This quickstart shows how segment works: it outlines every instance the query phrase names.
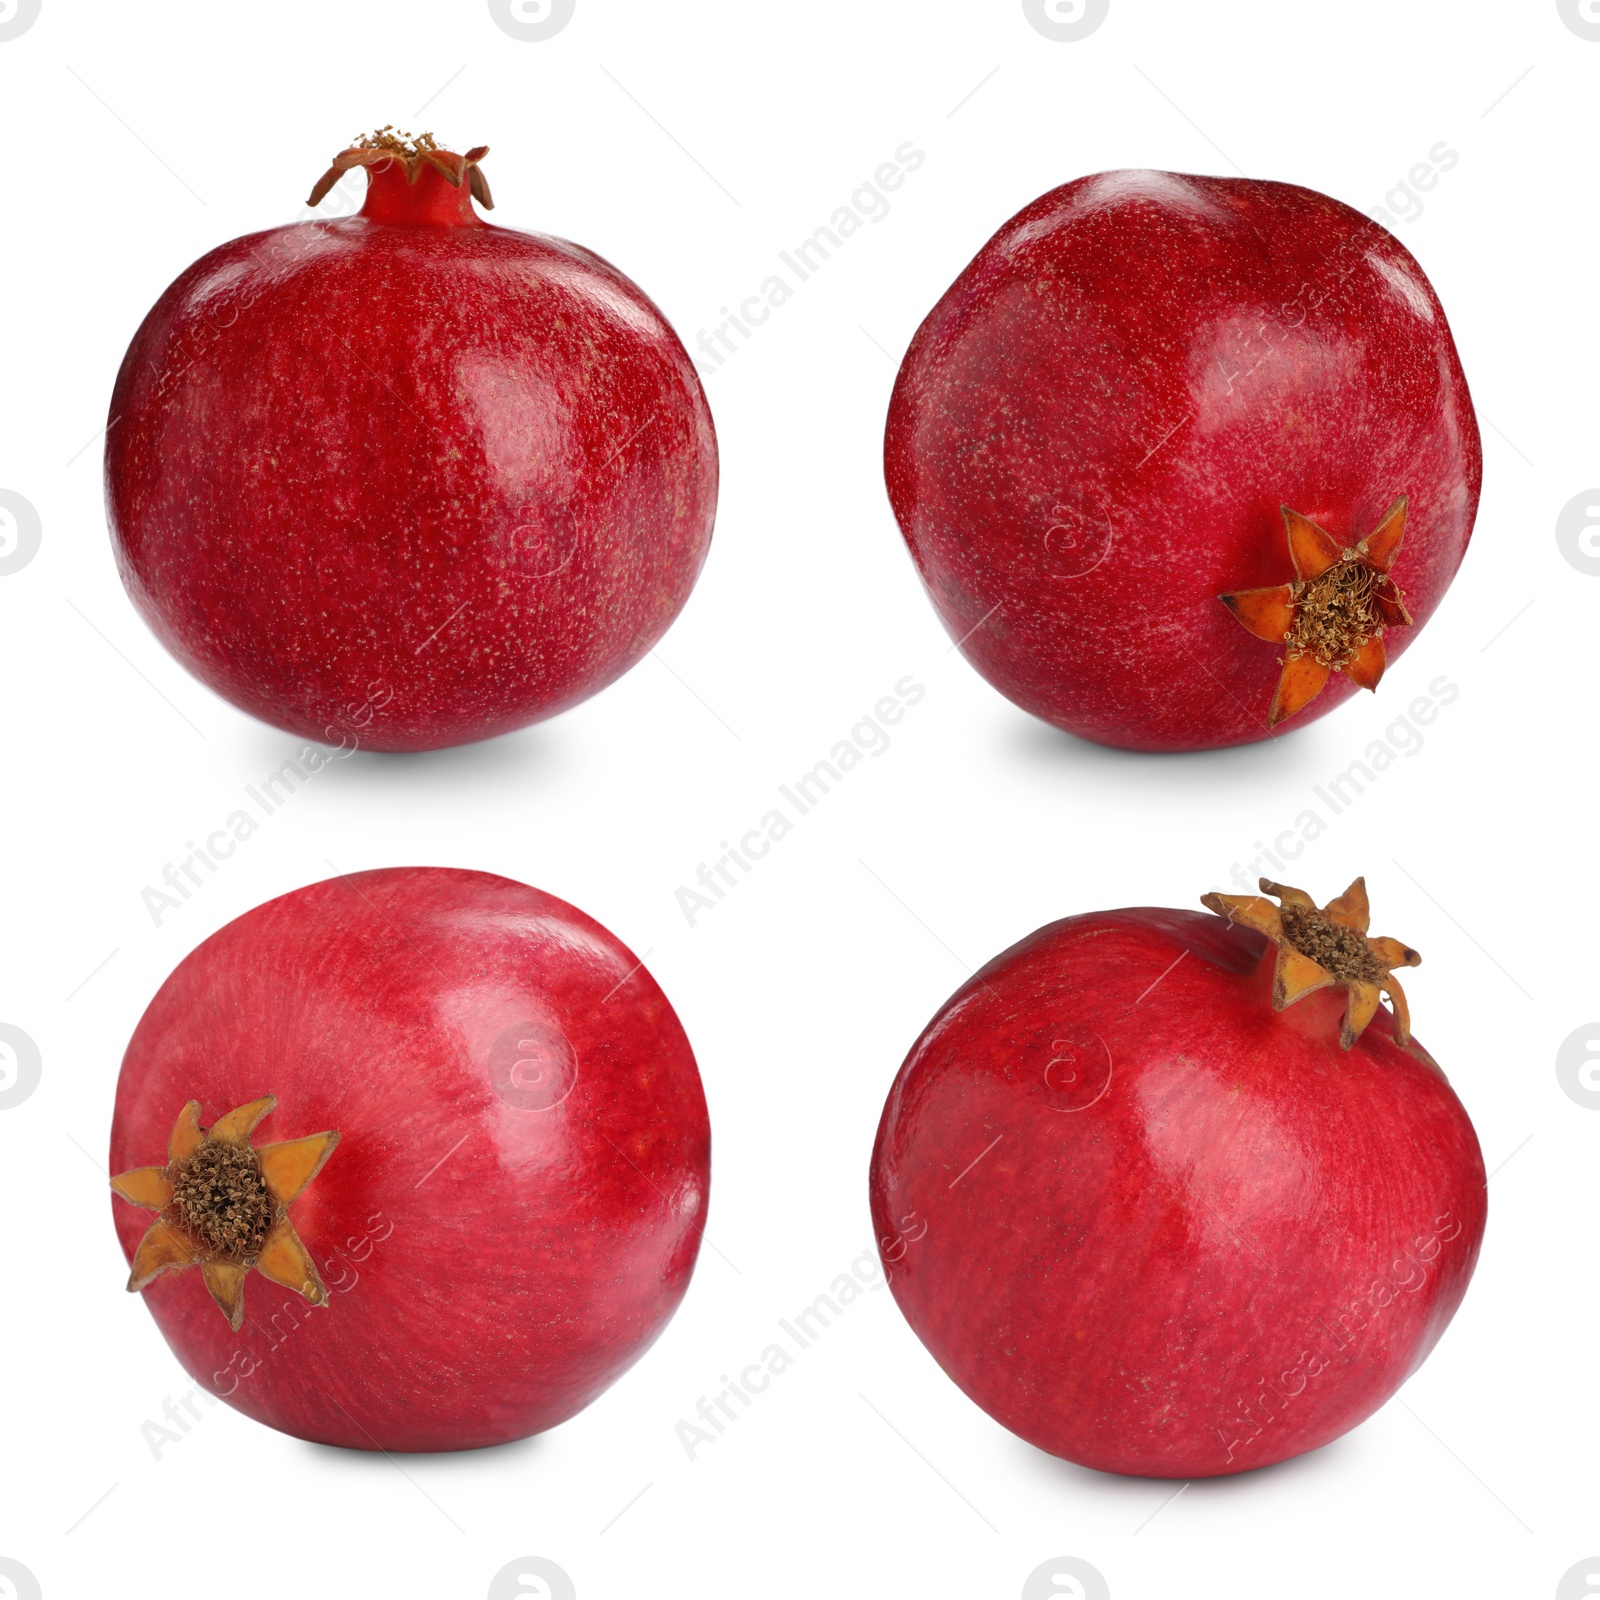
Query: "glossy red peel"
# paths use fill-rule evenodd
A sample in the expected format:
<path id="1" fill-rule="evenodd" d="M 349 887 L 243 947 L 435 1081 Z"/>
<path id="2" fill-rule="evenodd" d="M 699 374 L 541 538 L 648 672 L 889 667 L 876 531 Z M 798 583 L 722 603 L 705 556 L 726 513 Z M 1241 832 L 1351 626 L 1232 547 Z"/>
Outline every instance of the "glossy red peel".
<path id="1" fill-rule="evenodd" d="M 1303 725 L 1381 675 L 1382 659 L 1359 651 L 1381 626 L 1388 660 L 1408 647 L 1451 583 L 1470 538 L 1483 471 L 1478 427 L 1451 333 L 1431 284 L 1403 245 L 1376 223 L 1330 197 L 1284 183 L 1123 170 L 1083 178 L 1043 195 L 1006 223 L 959 275 L 911 340 L 890 404 L 883 457 L 889 498 L 913 559 L 944 626 L 988 682 L 1028 711 L 1074 734 L 1124 748 L 1169 752 L 1254 742 Z M 1349 573 L 1352 606 L 1312 592 L 1337 564 L 1354 559 L 1386 583 Z M 1284 587 L 1319 613 L 1319 638 L 1289 643 Z M 1257 638 L 1235 625 L 1216 602 L 1221 595 Z M 1353 612 L 1330 638 L 1328 610 Z M 1294 657 L 1312 658 L 1280 683 Z"/>
<path id="2" fill-rule="evenodd" d="M 1399 940 L 1370 937 L 1361 880 L 1321 910 L 1303 892 L 1263 883 L 1262 896 L 1208 895 L 1221 915 L 1147 908 L 1076 916 L 1041 929 L 991 962 L 940 1009 L 903 1064 L 885 1108 L 872 1160 L 871 1206 L 881 1254 L 897 1304 L 945 1373 L 995 1419 L 1039 1448 L 1101 1471 L 1189 1479 L 1262 1467 L 1336 1440 L 1386 1401 L 1432 1350 L 1463 1297 L 1482 1242 L 1486 1202 L 1483 1163 L 1471 1122 L 1434 1061 L 1413 1040 L 1393 969 L 1421 959 Z"/>
<path id="3" fill-rule="evenodd" d="M 203 1388 L 260 1421 L 305 1439 L 363 1449 L 434 1451 L 492 1445 L 550 1428 L 581 1410 L 637 1360 L 659 1334 L 686 1291 L 704 1226 L 709 1186 L 709 1125 L 694 1056 L 669 1003 L 637 959 L 599 924 L 553 896 L 487 873 L 417 868 L 371 871 L 312 885 L 255 908 L 211 937 L 179 965 L 145 1011 L 121 1065 L 111 1143 L 114 1220 L 138 1292 L 186 1370 Z"/>
<path id="4" fill-rule="evenodd" d="M 359 216 L 303 222 L 232 240 L 195 263 L 163 294 L 134 337 L 117 378 L 106 445 L 107 506 L 119 568 L 134 603 L 168 649 L 208 686 L 252 715 L 312 740 L 379 750 L 420 750 L 486 738 L 559 713 L 611 683 L 653 647 L 685 603 L 708 550 L 717 493 L 717 453 L 710 412 L 691 362 L 659 311 L 635 284 L 593 253 L 561 240 L 488 225 L 473 207 L 491 205 L 478 147 L 461 155 L 384 130 L 341 153 L 312 193 L 317 202 L 345 170 L 364 169 L 369 187 Z"/>

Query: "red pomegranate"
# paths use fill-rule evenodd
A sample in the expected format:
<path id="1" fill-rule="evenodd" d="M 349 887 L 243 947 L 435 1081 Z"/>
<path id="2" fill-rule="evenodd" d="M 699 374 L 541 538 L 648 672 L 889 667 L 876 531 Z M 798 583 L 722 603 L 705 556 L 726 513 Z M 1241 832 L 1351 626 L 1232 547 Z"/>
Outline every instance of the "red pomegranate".
<path id="1" fill-rule="evenodd" d="M 1305 724 L 1361 686 L 1370 689 L 1441 600 L 1469 541 L 1481 483 L 1481 448 L 1471 400 L 1443 310 L 1422 270 L 1395 237 L 1348 206 L 1305 188 L 1270 182 L 1124 170 L 1083 178 L 1045 194 L 1009 221 L 966 268 L 919 329 L 901 367 L 889 411 L 884 458 L 890 502 L 942 622 L 986 679 L 1027 711 L 1082 737 L 1137 750 L 1182 750 L 1248 743 Z"/>
<path id="2" fill-rule="evenodd" d="M 712 422 L 697 375 L 673 331 L 638 287 L 594 253 L 560 240 L 487 225 L 472 206 L 491 204 L 476 148 L 463 157 L 385 130 L 344 151 L 311 196 L 316 204 L 345 169 L 365 167 L 369 189 L 359 216 L 299 223 L 236 239 L 195 262 L 162 296 L 134 336 L 112 395 L 106 454 L 108 513 L 121 574 L 136 605 L 167 648 L 203 682 L 256 717 L 309 738 L 385 750 L 418 750 L 482 739 L 551 716 L 605 687 L 649 650 L 683 607 L 708 550 L 718 464 Z"/>
<path id="3" fill-rule="evenodd" d="M 883 1114 L 871 1165 L 871 1206 L 881 1254 L 898 1306 L 945 1372 L 990 1415 L 1037 1447 L 1094 1469 L 1163 1478 L 1219 1476 L 1280 1461 L 1336 1439 L 1379 1407 L 1427 1357 L 1461 1301 L 1478 1256 L 1486 1212 L 1484 1168 L 1473 1127 L 1435 1062 L 1410 1038 L 1407 1005 L 1391 970 L 1421 959 L 1396 939 L 1369 938 L 1366 890 L 1361 880 L 1321 911 L 1302 891 L 1262 882 L 1282 903 L 1240 894 L 1203 897 L 1218 916 L 1150 908 L 1076 916 L 1046 926 L 993 960 L 942 1007 L 902 1065 Z"/>
<path id="4" fill-rule="evenodd" d="M 383 1451 L 438 1451 L 496 1444 L 550 1428 L 581 1410 L 641 1356 L 683 1298 L 698 1251 L 709 1190 L 709 1126 L 694 1056 L 669 1003 L 636 958 L 599 924 L 551 895 L 487 873 L 406 867 L 317 882 L 258 907 L 220 930 L 177 966 L 139 1022 L 121 1067 L 110 1153 L 117 1231 L 146 1302 L 180 1361 L 200 1386 L 268 1425 L 312 1441 Z"/>

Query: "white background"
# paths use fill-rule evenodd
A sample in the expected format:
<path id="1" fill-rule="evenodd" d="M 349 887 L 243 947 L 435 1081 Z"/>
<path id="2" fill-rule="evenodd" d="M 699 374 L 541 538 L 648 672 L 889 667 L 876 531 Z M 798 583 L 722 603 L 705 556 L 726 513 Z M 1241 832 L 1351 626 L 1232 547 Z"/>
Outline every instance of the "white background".
<path id="1" fill-rule="evenodd" d="M 1600 582 L 1559 553 L 1556 517 L 1600 475 L 1594 440 L 1597 43 L 1565 27 L 1555 4 L 1118 0 L 1092 38 L 1053 43 L 1010 1 L 805 6 L 585 0 L 557 38 L 520 43 L 480 3 L 134 5 L 47 0 L 34 27 L 0 46 L 0 131 L 7 212 L 0 258 L 0 485 L 38 508 L 41 552 L 0 584 L 7 843 L 0 903 L 0 1018 L 38 1041 L 41 1085 L 0 1117 L 0 1555 L 27 1566 L 45 1596 L 482 1594 L 514 1557 L 558 1561 L 584 1600 L 615 1596 L 1017 1596 L 1038 1565 L 1063 1554 L 1094 1563 L 1115 1597 L 1546 1596 L 1595 1550 L 1600 1117 L 1557 1084 L 1557 1047 L 1600 1012 L 1595 989 L 1592 629 Z M 1445 1067 L 1477 1126 L 1492 1176 L 1489 1231 L 1476 1281 L 1443 1344 L 1397 1399 L 1341 1442 L 1270 1471 L 1188 1487 L 1091 1474 L 1011 1438 L 945 1380 L 881 1289 L 864 1297 L 692 1463 L 673 1430 L 871 1245 L 865 1168 L 884 1095 L 912 1038 L 969 969 L 1058 915 L 1129 904 L 1190 905 L 1283 829 L 1441 673 L 1460 696 L 1286 874 L 1324 899 L 1366 872 L 1376 924 L 1425 952 L 1409 986 L 1418 1034 Z M 636 278 L 691 343 L 909 139 L 926 164 L 707 384 L 723 451 L 721 512 L 703 581 L 653 660 L 558 721 L 471 749 L 334 762 L 158 927 L 139 895 L 298 745 L 210 696 L 161 651 L 122 595 L 103 524 L 98 433 L 121 352 L 152 300 L 187 263 L 228 237 L 296 219 L 309 184 L 353 133 L 386 120 L 489 146 L 496 221 L 580 240 Z M 396 1460 L 307 1446 L 217 1406 L 156 1460 L 141 1428 L 189 1383 L 123 1278 L 103 1165 L 116 1070 L 133 1023 L 167 972 L 210 932 L 264 899 L 338 871 L 404 862 L 481 867 L 573 900 L 646 957 L 696 1045 L 716 1134 L 709 1240 L 685 1304 L 653 1352 L 589 1410 L 549 1435 L 486 1453 Z M 990 233 L 1039 192 L 1116 165 L 1287 179 L 1392 213 L 1447 307 L 1484 425 L 1486 492 L 1467 564 L 1437 616 L 1381 688 L 1281 743 L 1186 757 L 1137 757 L 1073 741 L 1011 707 L 951 651 L 907 559 L 881 487 L 880 434 L 896 364 L 921 317 Z M 694 928 L 674 895 L 907 673 L 927 687 L 884 754 L 866 762 Z M 1416 211 L 1394 187 L 1442 141 L 1460 155 Z"/>

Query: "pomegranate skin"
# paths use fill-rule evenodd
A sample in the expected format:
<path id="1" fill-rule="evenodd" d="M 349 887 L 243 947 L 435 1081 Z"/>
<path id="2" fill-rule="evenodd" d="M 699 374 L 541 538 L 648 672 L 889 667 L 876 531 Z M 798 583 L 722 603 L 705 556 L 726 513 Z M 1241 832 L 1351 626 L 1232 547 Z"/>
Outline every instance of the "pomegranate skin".
<path id="1" fill-rule="evenodd" d="M 1349 696 L 1355 685 L 1338 671 L 1308 708 L 1270 729 L 1267 716 L 1283 653 L 1246 632 L 1217 597 L 1294 579 L 1280 507 L 1292 507 L 1354 547 L 1400 494 L 1410 497 L 1405 537 L 1393 571 L 1415 622 L 1382 635 L 1390 661 L 1407 648 L 1450 584 L 1469 542 L 1481 486 L 1481 444 L 1468 389 L 1443 311 L 1422 270 L 1394 236 L 1350 207 L 1311 190 L 1276 182 L 1120 170 L 1082 178 L 1043 195 L 999 229 L 934 308 L 911 342 L 890 402 L 884 450 L 887 492 L 919 573 L 945 627 L 989 683 L 1032 714 L 1085 739 L 1136 750 L 1175 751 L 1249 743 L 1303 726 Z"/>
<path id="2" fill-rule="evenodd" d="M 911 1326 L 947 1374 L 992 1417 L 1040 1449 L 1101 1471 L 1166 1478 L 1210 1477 L 1267 1465 L 1333 1441 L 1378 1408 L 1424 1360 L 1460 1303 L 1478 1256 L 1486 1213 L 1483 1160 L 1467 1114 L 1434 1064 L 1392 1043 L 1384 1011 L 1346 1053 L 1337 1047 L 1341 992 L 1315 992 L 1280 1014 L 1270 1010 L 1271 957 L 1261 936 L 1199 912 L 1135 909 L 1068 918 L 1041 929 L 995 959 L 947 1002 L 912 1049 L 888 1097 L 871 1163 L 871 1214 L 892 1292 Z"/>
<path id="3" fill-rule="evenodd" d="M 717 455 L 712 420 L 694 367 L 659 311 L 636 285 L 599 257 L 566 241 L 490 226 L 430 167 L 409 185 L 399 164 L 374 170 L 363 215 L 284 226 L 231 241 L 194 263 L 161 297 L 132 340 L 112 394 L 105 463 L 108 513 L 120 573 L 136 606 L 166 647 L 207 686 L 257 718 L 306 737 L 381 750 L 419 750 L 483 739 L 559 713 L 614 681 L 654 645 L 684 605 L 707 553 L 717 493 Z"/>
<path id="4" fill-rule="evenodd" d="M 288 1213 L 330 1291 L 322 1309 L 252 1271 L 245 1284 L 243 1326 L 233 1333 L 194 1267 L 164 1273 L 141 1292 L 181 1364 L 203 1388 L 260 1421 L 307 1440 L 362 1449 L 441 1451 L 497 1444 L 551 1428 L 581 1410 L 644 1353 L 682 1300 L 697 1256 L 709 1192 L 709 1122 L 692 1050 L 667 1000 L 636 958 L 599 924 L 553 896 L 487 873 L 398 867 L 317 883 L 264 904 L 221 929 L 178 965 L 140 1020 L 121 1067 L 111 1141 L 111 1172 L 164 1162 L 173 1121 L 186 1100 L 199 1099 L 203 1123 L 267 1092 L 279 1101 L 256 1135 L 258 1144 L 339 1129 L 340 1144 Z M 152 1214 L 114 1199 L 116 1230 L 129 1260 Z"/>

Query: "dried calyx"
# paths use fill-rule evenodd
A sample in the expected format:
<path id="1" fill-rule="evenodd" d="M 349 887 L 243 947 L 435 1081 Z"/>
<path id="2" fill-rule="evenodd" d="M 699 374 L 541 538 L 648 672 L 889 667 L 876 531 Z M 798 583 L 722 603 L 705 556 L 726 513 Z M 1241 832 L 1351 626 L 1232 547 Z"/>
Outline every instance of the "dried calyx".
<path id="1" fill-rule="evenodd" d="M 187 1233 L 221 1255 L 250 1260 L 258 1256 L 274 1220 L 274 1205 L 261 1173 L 259 1161 L 253 1150 L 206 1140 L 170 1177 L 173 1194 L 169 1209 Z"/>
<path id="2" fill-rule="evenodd" d="M 479 164 L 488 153 L 488 146 L 477 146 L 461 155 L 439 148 L 430 132 L 415 136 L 395 130 L 391 124 L 372 133 L 359 135 L 352 145 L 333 158 L 332 164 L 312 189 L 307 204 L 315 208 L 346 172 L 356 167 L 371 167 L 397 162 L 404 166 L 408 183 L 415 183 L 423 168 L 432 167 L 456 188 L 465 180 L 474 199 L 486 209 L 493 209 L 493 199 Z"/>
<path id="3" fill-rule="evenodd" d="M 1281 1011 L 1305 995 L 1334 986 L 1343 987 L 1347 996 L 1340 1036 L 1341 1048 L 1350 1049 L 1378 1011 L 1381 993 L 1389 997 L 1393 1012 L 1393 1038 L 1402 1048 L 1410 1043 L 1409 1009 L 1403 992 L 1392 969 L 1420 965 L 1420 954 L 1392 937 L 1369 937 L 1370 913 L 1364 878 L 1357 878 L 1343 894 L 1320 909 L 1306 892 L 1261 879 L 1260 890 L 1282 902 L 1278 906 L 1259 896 L 1213 893 L 1202 896 L 1202 905 L 1233 922 L 1263 934 L 1276 946 L 1272 998 L 1274 1009 Z"/>
<path id="4" fill-rule="evenodd" d="M 288 1208 L 316 1176 L 341 1138 L 336 1130 L 256 1148 L 249 1139 L 256 1125 L 276 1107 L 275 1097 L 266 1096 L 234 1109 L 206 1130 L 199 1125 L 200 1103 L 191 1100 L 181 1111 L 170 1140 L 166 1165 L 134 1169 L 112 1178 L 113 1191 L 127 1201 L 158 1213 L 137 1247 L 127 1288 L 138 1292 L 166 1270 L 199 1264 L 208 1290 L 235 1330 L 242 1323 L 244 1282 L 252 1270 L 320 1305 L 328 1295 L 315 1265 L 288 1217 Z"/>
<path id="5" fill-rule="evenodd" d="M 1408 499 L 1403 495 L 1391 505 L 1375 530 L 1354 547 L 1347 547 L 1312 520 L 1287 507 L 1280 507 L 1296 579 L 1286 584 L 1223 594 L 1219 597 L 1245 628 L 1260 639 L 1284 646 L 1283 668 L 1268 715 L 1270 727 L 1297 713 L 1320 692 L 1332 672 L 1341 671 L 1360 687 L 1375 690 L 1387 666 L 1382 636 L 1386 627 L 1411 624 L 1402 592 L 1389 574 L 1404 535 Z"/>

